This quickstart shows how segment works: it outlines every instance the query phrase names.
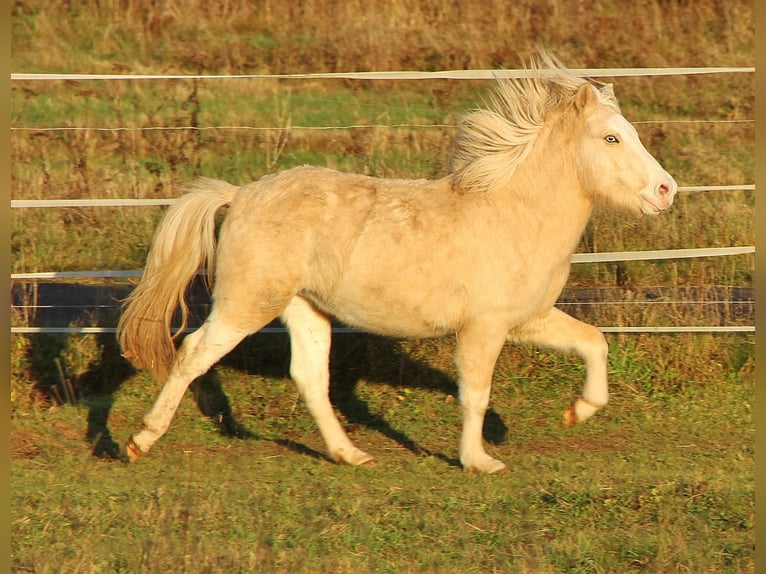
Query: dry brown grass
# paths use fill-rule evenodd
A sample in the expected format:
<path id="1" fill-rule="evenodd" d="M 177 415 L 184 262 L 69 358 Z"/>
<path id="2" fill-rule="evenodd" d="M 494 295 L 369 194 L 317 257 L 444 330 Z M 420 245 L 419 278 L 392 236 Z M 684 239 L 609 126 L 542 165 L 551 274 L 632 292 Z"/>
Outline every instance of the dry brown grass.
<path id="1" fill-rule="evenodd" d="M 518 55 L 543 42 L 573 67 L 753 65 L 754 18 L 752 1 L 738 0 L 730 2 L 670 0 L 647 0 L 628 2 L 587 0 L 578 2 L 550 1 L 427 2 L 422 0 L 351 0 L 339 3 L 328 0 L 305 0 L 296 2 L 231 0 L 224 2 L 166 0 L 152 3 L 127 0 L 103 1 L 94 6 L 29 0 L 14 5 L 14 42 L 25 46 L 14 54 L 14 68 L 56 71 L 87 71 L 267 73 L 407 69 L 454 69 L 516 66 Z"/>

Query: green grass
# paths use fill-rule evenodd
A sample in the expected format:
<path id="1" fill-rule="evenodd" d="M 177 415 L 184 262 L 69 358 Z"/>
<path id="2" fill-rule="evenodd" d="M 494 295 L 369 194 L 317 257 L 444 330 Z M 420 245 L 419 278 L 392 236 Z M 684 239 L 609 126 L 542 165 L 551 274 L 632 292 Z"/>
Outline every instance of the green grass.
<path id="1" fill-rule="evenodd" d="M 674 381 L 663 377 L 668 369 L 630 340 L 622 349 L 612 337 L 612 402 L 589 423 L 567 430 L 559 428 L 560 412 L 581 384 L 582 368 L 573 359 L 531 349 L 508 348 L 501 356 L 485 434 L 491 452 L 509 463 L 510 472 L 496 477 L 465 474 L 456 462 L 460 419 L 450 368 L 434 370 L 446 357 L 445 344 L 404 342 L 394 344 L 375 337 L 338 336 L 334 356 L 334 401 L 355 443 L 376 455 L 380 465 L 374 470 L 338 466 L 328 461 L 319 435 L 292 383 L 286 377 L 285 340 L 261 335 L 232 356 L 187 395 L 167 435 L 135 465 L 91 457 L 104 434 L 120 444 L 136 428 L 157 387 L 143 374 L 128 376 L 107 400 L 85 396 L 79 404 L 45 408 L 17 408 L 13 414 L 12 505 L 14 566 L 20 571 L 188 572 L 277 571 L 314 572 L 671 572 L 752 572 L 754 506 L 751 355 L 741 365 L 700 365 L 697 380 Z M 720 348 L 748 348 L 741 336 L 723 336 L 709 342 Z M 690 342 L 662 336 L 668 345 Z"/>

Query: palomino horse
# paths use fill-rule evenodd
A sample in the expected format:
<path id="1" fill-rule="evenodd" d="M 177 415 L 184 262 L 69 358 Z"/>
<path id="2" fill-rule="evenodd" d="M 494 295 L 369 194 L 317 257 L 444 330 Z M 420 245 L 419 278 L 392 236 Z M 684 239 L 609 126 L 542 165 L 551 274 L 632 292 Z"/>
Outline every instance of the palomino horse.
<path id="1" fill-rule="evenodd" d="M 435 181 L 382 179 L 307 166 L 290 169 L 239 187 L 217 180 L 200 180 L 166 212 L 155 234 L 142 279 L 129 297 L 117 331 L 125 357 L 167 382 L 126 447 L 129 461 L 145 453 L 166 431 L 188 386 L 245 338 L 279 316 L 288 329 L 291 343 L 291 372 L 334 460 L 355 465 L 375 465 L 373 457 L 352 444 L 335 414 L 329 398 L 330 318 L 384 336 L 420 338 L 455 335 L 463 426 L 458 455 L 464 468 L 489 473 L 505 470 L 505 465 L 485 452 L 482 431 L 496 359 L 506 341 L 525 342 L 579 353 L 587 368 L 583 393 L 563 414 L 566 426 L 588 418 L 607 403 L 607 344 L 601 332 L 553 307 L 567 279 L 572 254 L 597 201 L 642 214 L 657 214 L 672 205 L 677 183 L 642 146 L 635 128 L 622 116 L 610 84 L 598 87 L 566 70 L 553 56 L 543 53 L 533 56 L 526 78 L 499 81 L 488 109 L 473 111 L 461 121 L 448 176 Z M 212 310 L 203 325 L 185 338 L 176 353 L 170 322 L 179 305 L 186 326 L 185 290 L 202 265 L 215 275 Z M 215 243 L 215 215 L 225 205 L 229 207 Z"/>

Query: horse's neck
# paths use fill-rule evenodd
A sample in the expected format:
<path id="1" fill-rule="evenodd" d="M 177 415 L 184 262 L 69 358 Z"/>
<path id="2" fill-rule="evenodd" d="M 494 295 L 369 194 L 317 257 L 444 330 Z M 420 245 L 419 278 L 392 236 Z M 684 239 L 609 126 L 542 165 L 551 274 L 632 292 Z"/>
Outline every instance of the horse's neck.
<path id="1" fill-rule="evenodd" d="M 573 153 L 568 153 L 572 144 L 566 140 L 566 136 L 548 129 L 541 132 L 530 153 L 514 174 L 506 194 L 507 201 L 513 204 L 517 217 L 524 220 L 523 224 L 535 227 L 534 234 L 555 245 L 555 251 L 565 251 L 572 254 L 593 211 L 593 200 L 582 191 L 575 170 Z"/>

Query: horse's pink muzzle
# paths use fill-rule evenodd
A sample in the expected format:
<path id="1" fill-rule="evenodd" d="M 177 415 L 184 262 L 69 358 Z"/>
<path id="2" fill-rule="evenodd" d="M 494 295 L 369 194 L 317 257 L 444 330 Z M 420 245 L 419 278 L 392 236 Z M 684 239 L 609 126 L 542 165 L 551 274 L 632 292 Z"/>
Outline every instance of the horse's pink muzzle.
<path id="1" fill-rule="evenodd" d="M 640 206 L 643 213 L 652 215 L 657 214 L 667 209 L 672 205 L 677 189 L 677 183 L 669 176 L 659 183 L 652 192 L 645 191 L 640 194 Z"/>

